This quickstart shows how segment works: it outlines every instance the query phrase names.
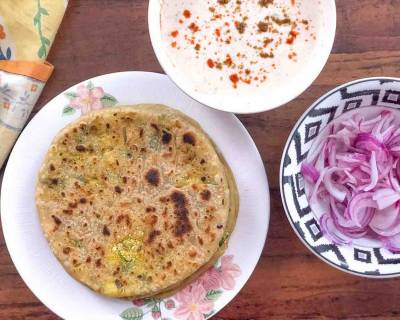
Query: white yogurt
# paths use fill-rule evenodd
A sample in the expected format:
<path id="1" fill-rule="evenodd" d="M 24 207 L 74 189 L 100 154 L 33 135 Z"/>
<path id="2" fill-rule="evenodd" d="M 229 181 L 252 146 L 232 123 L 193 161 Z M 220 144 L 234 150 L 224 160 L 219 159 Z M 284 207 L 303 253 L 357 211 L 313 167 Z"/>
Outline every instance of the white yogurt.
<path id="1" fill-rule="evenodd" d="M 320 33 L 322 22 L 322 6 L 320 0 L 275 0 L 270 5 L 268 1 L 248 0 L 219 0 L 164 0 L 161 4 L 161 27 L 162 39 L 168 59 L 195 91 L 202 94 L 229 95 L 257 94 L 261 91 L 271 91 L 286 83 L 298 73 L 312 63 L 316 49 L 323 37 Z"/>

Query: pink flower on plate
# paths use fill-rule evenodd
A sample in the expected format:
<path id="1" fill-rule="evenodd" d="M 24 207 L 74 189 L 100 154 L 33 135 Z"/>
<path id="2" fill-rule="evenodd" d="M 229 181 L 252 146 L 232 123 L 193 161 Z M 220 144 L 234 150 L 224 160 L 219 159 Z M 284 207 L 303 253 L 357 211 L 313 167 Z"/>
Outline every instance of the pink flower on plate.
<path id="1" fill-rule="evenodd" d="M 136 306 L 140 307 L 144 305 L 145 305 L 145 300 L 143 299 L 136 299 L 131 302 Z"/>
<path id="2" fill-rule="evenodd" d="M 175 304 L 174 300 L 170 299 L 169 299 L 165 301 L 165 306 L 167 310 L 171 310 L 171 309 L 175 308 Z"/>
<path id="3" fill-rule="evenodd" d="M 77 89 L 77 96 L 70 101 L 70 106 L 75 109 L 81 109 L 82 114 L 86 114 L 93 110 L 100 110 L 103 106 L 101 100 L 105 94 L 103 89 L 100 87 L 89 88 L 84 85 L 79 85 Z"/>
<path id="4" fill-rule="evenodd" d="M 212 311 L 214 306 L 212 301 L 206 299 L 206 291 L 201 284 L 197 282 L 192 285 L 186 288 L 180 292 L 176 294 L 175 298 L 178 303 L 178 307 L 174 313 L 174 316 L 179 319 L 186 320 L 205 320 L 204 314 L 208 314 Z"/>
<path id="5" fill-rule="evenodd" d="M 239 266 L 233 263 L 233 256 L 231 255 L 229 256 L 223 256 L 221 259 L 220 276 L 221 284 L 222 288 L 226 290 L 230 290 L 234 289 L 235 283 L 235 278 L 241 275 L 241 271 Z"/>
<path id="6" fill-rule="evenodd" d="M 220 288 L 222 284 L 221 278 L 221 274 L 214 266 L 207 271 L 198 279 L 198 283 L 201 284 L 206 291 L 215 290 Z"/>
<path id="7" fill-rule="evenodd" d="M 161 318 L 161 312 L 159 311 L 152 311 L 152 315 L 153 319 L 157 320 L 157 319 Z"/>

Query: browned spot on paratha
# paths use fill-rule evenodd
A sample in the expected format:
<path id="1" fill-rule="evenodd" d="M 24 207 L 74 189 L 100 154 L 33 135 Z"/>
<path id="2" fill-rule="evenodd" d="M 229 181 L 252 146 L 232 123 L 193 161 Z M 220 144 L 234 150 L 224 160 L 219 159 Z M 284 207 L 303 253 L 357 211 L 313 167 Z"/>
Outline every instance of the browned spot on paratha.
<path id="1" fill-rule="evenodd" d="M 183 142 L 187 144 L 189 144 L 193 146 L 195 146 L 196 142 L 196 140 L 194 134 L 190 132 L 188 132 L 183 135 Z"/>
<path id="2" fill-rule="evenodd" d="M 80 152 L 85 152 L 86 151 L 86 147 L 82 145 L 77 145 L 76 148 L 77 151 Z"/>
<path id="3" fill-rule="evenodd" d="M 155 186 L 156 188 L 160 183 L 160 174 L 158 170 L 159 169 L 152 168 L 146 173 L 145 178 L 147 182 L 151 185 Z"/>
<path id="4" fill-rule="evenodd" d="M 161 232 L 158 230 L 152 230 L 149 235 L 147 242 L 150 243 L 152 243 L 154 241 L 157 236 L 161 235 Z"/>
<path id="5" fill-rule="evenodd" d="M 172 135 L 168 132 L 164 130 L 163 129 L 162 139 L 162 143 L 165 144 L 169 144 L 172 138 Z"/>
<path id="6" fill-rule="evenodd" d="M 104 236 L 110 236 L 111 233 L 109 229 L 105 224 L 103 227 L 103 228 L 102 232 Z"/>
<path id="7" fill-rule="evenodd" d="M 203 190 L 200 194 L 200 195 L 202 199 L 202 200 L 207 201 L 209 201 L 211 197 L 211 193 L 210 191 L 206 189 L 207 190 Z"/>
<path id="8" fill-rule="evenodd" d="M 57 216 L 53 215 L 51 216 L 53 220 L 56 225 L 60 225 L 62 222 L 61 221 Z"/>
<path id="9" fill-rule="evenodd" d="M 192 227 L 188 217 L 189 212 L 187 206 L 188 205 L 186 197 L 182 192 L 178 191 L 174 191 L 171 195 L 171 199 L 174 205 L 174 212 L 176 219 L 174 231 L 175 236 L 181 237 L 191 231 Z"/>

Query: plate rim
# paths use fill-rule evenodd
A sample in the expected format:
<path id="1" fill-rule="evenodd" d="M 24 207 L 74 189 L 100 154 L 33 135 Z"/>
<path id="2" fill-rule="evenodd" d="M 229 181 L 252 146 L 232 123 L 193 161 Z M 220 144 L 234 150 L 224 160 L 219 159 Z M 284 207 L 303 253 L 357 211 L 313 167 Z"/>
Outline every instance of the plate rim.
<path id="1" fill-rule="evenodd" d="M 360 277 L 372 279 L 384 279 L 400 277 L 400 271 L 396 273 L 373 275 L 352 270 L 346 269 L 334 263 L 317 252 L 314 249 L 300 234 L 294 225 L 290 211 L 288 208 L 285 194 L 283 181 L 284 171 L 284 160 L 294 135 L 297 131 L 304 120 L 312 110 L 328 98 L 342 89 L 353 85 L 371 81 L 382 80 L 391 80 L 400 82 L 400 77 L 390 77 L 376 76 L 374 77 L 369 77 L 353 80 L 335 87 L 320 97 L 305 110 L 295 124 L 290 133 L 284 147 L 282 154 L 280 163 L 279 178 L 280 191 L 281 199 L 286 216 L 293 230 L 297 236 L 309 251 L 313 253 L 318 258 L 332 267 L 343 272 Z"/>
<path id="2" fill-rule="evenodd" d="M 236 124 L 238 129 L 242 132 L 248 141 L 249 146 L 255 152 L 255 156 L 260 168 L 264 170 L 263 183 L 267 191 L 265 196 L 266 210 L 261 213 L 265 216 L 266 223 L 264 226 L 262 246 L 253 265 L 249 268 L 250 272 L 245 276 L 242 285 L 237 285 L 232 292 L 233 294 L 225 300 L 221 307 L 215 309 L 214 316 L 224 308 L 239 294 L 254 272 L 258 264 L 266 245 L 270 222 L 270 210 L 271 206 L 269 182 L 266 169 L 260 153 L 252 137 L 240 120 L 232 113 L 228 113 Z M 39 298 L 37 288 L 33 288 L 33 286 L 27 278 L 20 273 L 22 269 L 16 261 L 19 261 L 9 248 L 12 240 L 10 235 L 4 218 L 3 209 L 5 201 L 3 196 L 5 188 L 5 183 L 8 179 L 10 169 L 9 168 L 10 161 L 13 157 L 15 151 L 14 147 L 10 155 L 5 168 L 0 193 L 0 215 L 4 238 L 8 253 L 19 275 L 29 289 L 41 303 L 58 316 L 68 319 L 70 315 L 64 313 L 51 307 L 48 302 L 43 299 Z M 60 92 L 45 104 L 41 108 L 28 122 L 18 138 L 15 145 L 20 144 L 20 138 L 24 131 L 28 129 L 34 119 L 43 112 L 45 108 L 54 103 L 54 101 L 65 93 L 78 85 L 91 81 L 95 82 L 100 78 L 105 78 L 109 76 L 127 75 L 148 77 L 157 77 L 163 81 L 165 80 L 170 82 L 176 86 L 174 82 L 166 75 L 158 72 L 136 71 L 120 71 L 96 76 L 76 83 Z M 197 101 L 196 102 L 207 108 L 207 106 Z M 220 110 L 215 110 L 218 112 L 225 113 Z M 180 90 L 178 86 L 176 90 Z M 181 92 L 187 96 L 182 90 Z M 195 100 L 189 96 L 191 100 Z"/>
<path id="3" fill-rule="evenodd" d="M 323 58 L 315 71 L 315 74 L 307 79 L 306 84 L 303 89 L 299 90 L 297 94 L 293 95 L 293 97 L 284 99 L 277 105 L 268 108 L 258 107 L 252 109 L 254 110 L 234 110 L 228 107 L 218 107 L 214 104 L 209 102 L 212 98 L 202 100 L 194 90 L 190 90 L 184 89 L 184 80 L 177 80 L 169 74 L 173 68 L 165 67 L 168 60 L 162 50 L 162 45 L 158 43 L 156 36 L 159 32 L 157 25 L 158 17 L 155 17 L 154 13 L 158 13 L 157 6 L 161 0 L 149 0 L 147 17 L 148 19 L 148 29 L 153 50 L 157 58 L 157 60 L 165 73 L 176 86 L 183 92 L 194 100 L 201 104 L 216 110 L 221 111 L 238 114 L 255 114 L 273 110 L 283 106 L 292 101 L 308 90 L 321 73 L 327 64 L 332 51 L 336 36 L 337 28 L 337 11 L 336 0 L 328 0 L 333 7 L 333 14 L 331 18 L 333 23 L 331 30 L 331 34 L 329 34 L 329 44 L 326 52 L 323 52 Z"/>

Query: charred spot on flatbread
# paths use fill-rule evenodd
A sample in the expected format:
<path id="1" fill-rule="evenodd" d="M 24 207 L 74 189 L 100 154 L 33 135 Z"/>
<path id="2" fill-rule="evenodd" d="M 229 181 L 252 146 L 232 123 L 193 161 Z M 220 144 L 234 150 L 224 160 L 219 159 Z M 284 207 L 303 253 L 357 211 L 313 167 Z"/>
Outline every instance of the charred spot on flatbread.
<path id="1" fill-rule="evenodd" d="M 172 134 L 165 130 L 163 130 L 162 136 L 162 140 L 161 138 L 163 144 L 168 144 L 170 143 L 172 139 Z"/>
<path id="2" fill-rule="evenodd" d="M 211 192 L 207 189 L 205 190 L 203 190 L 200 194 L 200 195 L 202 199 L 203 200 L 205 201 L 209 201 L 211 197 Z"/>
<path id="3" fill-rule="evenodd" d="M 155 168 L 150 168 L 152 169 L 149 169 L 145 176 L 146 181 L 151 185 L 157 187 L 160 183 L 160 175 L 159 170 Z"/>
<path id="4" fill-rule="evenodd" d="M 150 243 L 152 243 L 155 239 L 155 238 L 161 234 L 162 233 L 158 230 L 152 230 L 149 235 L 147 242 Z"/>
<path id="5" fill-rule="evenodd" d="M 171 199 L 174 205 L 174 211 L 176 218 L 174 233 L 176 237 L 181 237 L 186 234 L 192 230 L 192 226 L 190 222 L 188 217 L 189 213 L 187 206 L 188 206 L 188 202 L 185 195 L 179 191 L 174 191 L 171 195 Z"/>
<path id="6" fill-rule="evenodd" d="M 196 140 L 195 135 L 191 132 L 186 132 L 183 136 L 183 142 L 187 144 L 189 144 L 193 146 L 197 145 L 196 144 Z"/>

